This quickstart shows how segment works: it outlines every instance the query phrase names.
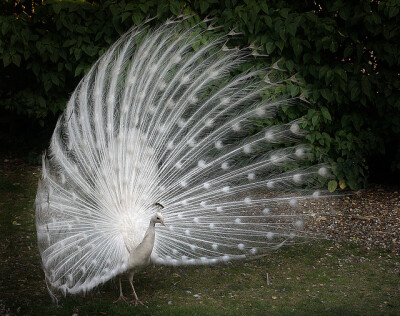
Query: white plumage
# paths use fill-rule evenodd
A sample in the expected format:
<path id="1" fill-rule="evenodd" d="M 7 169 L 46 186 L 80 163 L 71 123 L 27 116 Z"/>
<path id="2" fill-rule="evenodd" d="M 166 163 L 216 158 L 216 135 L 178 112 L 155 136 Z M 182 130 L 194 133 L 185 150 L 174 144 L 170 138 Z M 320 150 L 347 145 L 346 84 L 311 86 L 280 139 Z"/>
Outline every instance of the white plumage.
<path id="1" fill-rule="evenodd" d="M 48 155 L 43 160 L 43 172 L 36 199 L 36 223 L 39 247 L 47 282 L 65 294 L 87 291 L 119 274 L 126 272 L 138 246 L 143 240 L 151 218 L 157 210 L 155 203 L 164 205 L 163 214 L 168 227 L 156 227 L 154 248 L 151 255 L 153 262 L 167 265 L 208 264 L 262 254 L 264 250 L 298 242 L 309 236 L 302 230 L 303 224 L 298 207 L 300 199 L 321 197 L 321 193 L 312 191 L 320 179 L 329 175 L 329 168 L 319 166 L 303 168 L 299 165 L 311 155 L 306 145 L 295 145 L 304 134 L 298 122 L 269 126 L 254 134 L 254 119 L 271 119 L 282 106 L 293 106 L 297 100 L 280 95 L 280 86 L 270 82 L 272 69 L 251 70 L 230 76 L 252 53 L 246 50 L 227 50 L 227 36 L 220 36 L 204 44 L 205 32 L 199 25 L 184 31 L 179 23 L 171 22 L 153 30 L 143 27 L 132 29 L 113 45 L 96 63 L 76 88 L 56 126 Z"/>

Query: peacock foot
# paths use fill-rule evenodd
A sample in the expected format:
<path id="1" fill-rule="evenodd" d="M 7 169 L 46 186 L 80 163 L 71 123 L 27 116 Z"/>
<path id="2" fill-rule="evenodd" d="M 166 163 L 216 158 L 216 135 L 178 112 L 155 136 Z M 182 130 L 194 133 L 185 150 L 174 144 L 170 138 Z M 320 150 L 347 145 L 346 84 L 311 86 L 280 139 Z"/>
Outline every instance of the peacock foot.
<path id="1" fill-rule="evenodd" d="M 130 302 L 128 298 L 122 295 L 120 295 L 118 299 L 113 302 L 114 303 L 116 303 L 120 301 L 124 301 L 125 303 L 129 304 Z"/>
<path id="2" fill-rule="evenodd" d="M 135 306 L 139 305 L 139 304 L 143 306 L 147 307 L 144 303 L 137 299 L 136 299 L 131 302 L 134 304 L 135 304 Z"/>

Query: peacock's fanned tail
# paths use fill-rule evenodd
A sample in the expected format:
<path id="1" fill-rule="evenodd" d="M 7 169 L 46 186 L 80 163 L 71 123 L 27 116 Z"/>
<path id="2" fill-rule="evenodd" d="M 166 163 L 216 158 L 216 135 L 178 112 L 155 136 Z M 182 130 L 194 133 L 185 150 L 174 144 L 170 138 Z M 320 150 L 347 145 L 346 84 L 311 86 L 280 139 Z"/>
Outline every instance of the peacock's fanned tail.
<path id="1" fill-rule="evenodd" d="M 129 31 L 100 58 L 76 88 L 54 131 L 49 152 L 43 159 L 43 172 L 36 199 L 36 223 L 39 247 L 47 283 L 67 294 L 86 291 L 126 270 L 128 256 L 142 240 L 157 202 L 164 206 L 163 213 L 168 228 L 158 227 L 152 258 L 154 262 L 164 264 L 204 264 L 261 254 L 263 250 L 297 242 L 309 237 L 303 230 L 302 211 L 297 206 L 302 199 L 319 197 L 320 193 L 311 189 L 330 172 L 327 167 L 301 167 L 301 162 L 310 158 L 309 148 L 296 144 L 303 134 L 297 121 L 287 124 L 273 125 L 254 133 L 254 119 L 271 119 L 282 106 L 292 106 L 296 100 L 280 95 L 280 86 L 263 79 L 274 69 L 250 70 L 231 76 L 250 54 L 247 50 L 228 50 L 225 35 L 204 43 L 204 29 L 199 26 L 184 31 L 179 23 L 168 23 L 154 30 L 142 26 Z"/>

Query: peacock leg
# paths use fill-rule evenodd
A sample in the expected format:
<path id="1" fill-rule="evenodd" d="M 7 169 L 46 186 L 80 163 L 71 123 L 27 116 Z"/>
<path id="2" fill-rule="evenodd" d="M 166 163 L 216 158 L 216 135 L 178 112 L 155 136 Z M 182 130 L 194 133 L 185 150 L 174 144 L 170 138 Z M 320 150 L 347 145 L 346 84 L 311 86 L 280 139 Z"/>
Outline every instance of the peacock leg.
<path id="1" fill-rule="evenodd" d="M 121 281 L 121 277 L 119 277 L 119 283 L 120 291 L 120 295 L 118 299 L 113 302 L 114 303 L 116 303 L 121 300 L 128 304 L 129 304 L 128 297 L 127 299 L 124 295 L 123 297 L 122 286 Z"/>
<path id="2" fill-rule="evenodd" d="M 134 273 L 132 272 L 130 272 L 128 277 L 130 284 L 132 288 L 132 294 L 135 298 L 134 303 L 136 305 L 140 304 L 144 306 L 145 306 L 138 298 L 138 297 L 134 288 L 133 281 L 133 277 Z"/>

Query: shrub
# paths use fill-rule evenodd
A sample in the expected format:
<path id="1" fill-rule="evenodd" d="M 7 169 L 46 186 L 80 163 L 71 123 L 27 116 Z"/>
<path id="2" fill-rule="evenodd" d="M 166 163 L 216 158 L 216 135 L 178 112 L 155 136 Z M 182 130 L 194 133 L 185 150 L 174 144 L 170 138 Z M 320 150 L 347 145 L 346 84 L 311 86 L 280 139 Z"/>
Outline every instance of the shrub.
<path id="1" fill-rule="evenodd" d="M 254 61 L 265 65 L 274 63 L 286 71 L 291 80 L 288 85 L 288 92 L 293 96 L 306 97 L 310 104 L 306 109 L 293 107 L 284 111 L 281 118 L 286 120 L 303 115 L 306 119 L 303 127 L 308 131 L 307 140 L 313 147 L 317 161 L 327 159 L 333 164 L 336 177 L 330 184 L 330 189 L 348 186 L 353 189 L 363 186 L 368 174 L 368 164 L 373 156 L 391 150 L 393 154 L 381 163 L 392 164 L 393 169 L 400 170 L 400 150 L 398 144 L 400 133 L 400 80 L 399 1 L 392 0 L 382 1 L 274 1 L 253 0 L 153 1 L 142 0 L 129 2 L 121 1 L 88 1 L 84 2 L 62 1 L 43 4 L 39 1 L 9 1 L 1 4 L 0 29 L 1 77 L 0 82 L 1 108 L 29 117 L 43 125 L 49 117 L 56 115 L 63 110 L 68 97 L 80 79 L 93 63 L 118 36 L 133 25 L 139 25 L 147 17 L 158 16 L 150 23 L 157 24 L 171 16 L 183 13 L 195 15 L 187 23 L 193 23 L 207 16 L 215 18 L 214 25 L 222 25 L 225 31 L 235 30 L 244 34 L 234 40 L 239 45 L 252 45 L 259 48 L 255 52 L 269 56 Z"/>

